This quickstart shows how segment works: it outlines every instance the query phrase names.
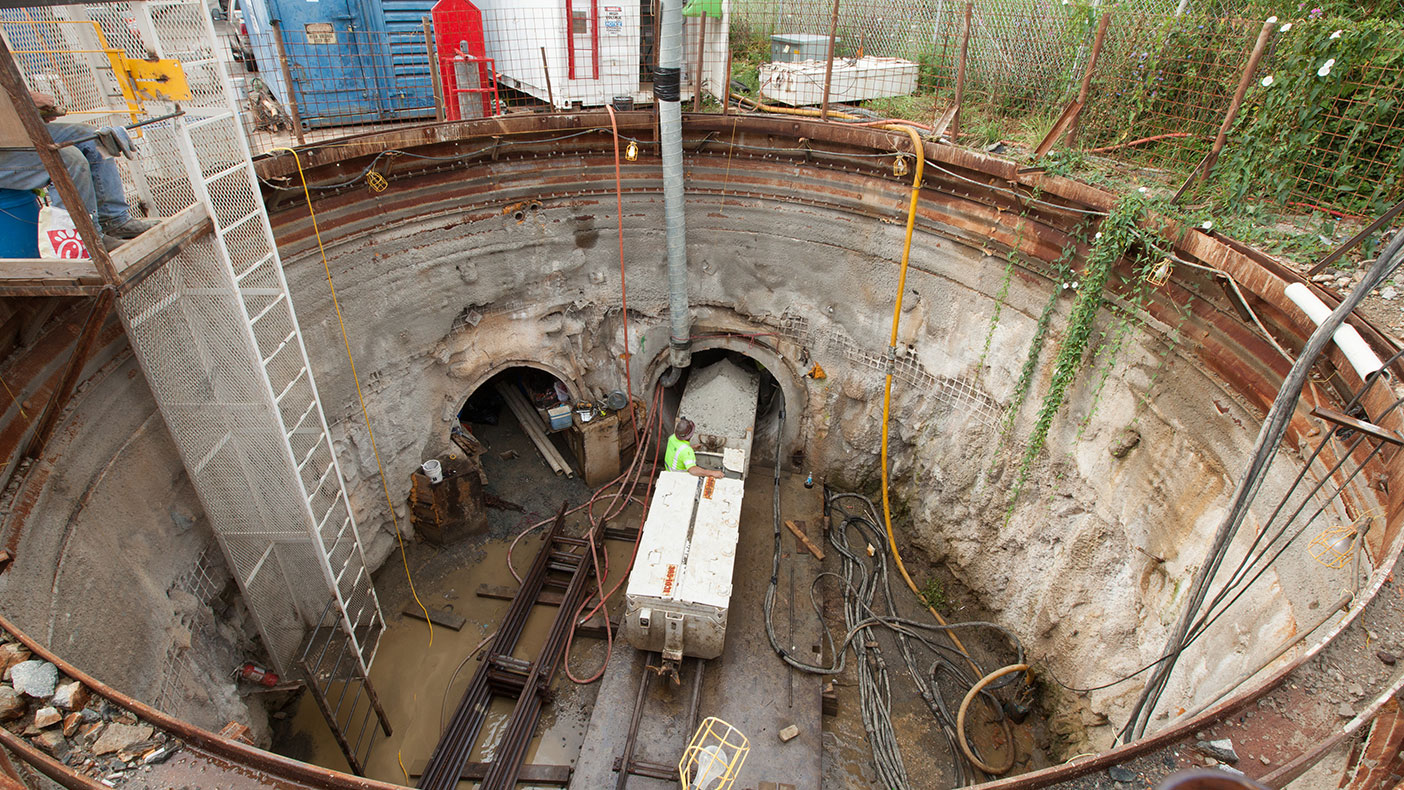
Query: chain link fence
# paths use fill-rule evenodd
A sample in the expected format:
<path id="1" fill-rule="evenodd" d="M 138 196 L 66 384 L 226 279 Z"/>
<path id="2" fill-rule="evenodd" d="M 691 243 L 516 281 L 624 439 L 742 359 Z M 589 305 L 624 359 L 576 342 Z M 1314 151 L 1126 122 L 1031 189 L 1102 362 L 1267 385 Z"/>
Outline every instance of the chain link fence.
<path id="1" fill-rule="evenodd" d="M 1033 149 L 1087 85 L 1073 133 L 1061 145 L 1183 178 L 1203 160 L 1227 114 L 1263 23 L 1239 0 L 1144 0 L 1104 7 L 1066 0 L 732 0 L 716 4 L 717 16 L 686 17 L 681 95 L 688 110 L 719 111 L 728 100 L 741 110 L 810 114 L 827 100 L 836 122 L 892 117 L 933 125 L 969 146 L 1012 145 L 1014 156 Z M 364 24 L 306 23 L 285 29 L 252 19 L 248 43 L 230 45 L 232 71 L 245 105 L 244 124 L 255 152 L 402 124 L 514 113 L 650 105 L 657 56 L 657 2 L 615 6 L 556 0 L 530 0 L 433 11 L 427 2 L 395 20 Z M 1223 165 L 1233 201 L 1256 198 L 1355 213 L 1378 212 L 1403 196 L 1404 58 L 1389 54 L 1404 44 L 1404 23 L 1386 20 L 1355 37 L 1380 39 L 1387 51 L 1372 61 L 1360 43 L 1354 62 L 1335 71 L 1329 98 L 1300 80 L 1281 83 L 1278 92 L 1321 109 L 1297 119 L 1273 108 L 1260 77 L 1302 67 L 1304 35 L 1326 36 L 1323 21 L 1304 9 L 1300 20 L 1281 19 L 1229 137 Z M 1309 142 L 1292 147 L 1278 139 L 1303 123 L 1313 130 Z M 959 98 L 957 125 L 944 126 Z M 1109 15 L 1100 48 L 1097 33 L 1104 14 Z"/>

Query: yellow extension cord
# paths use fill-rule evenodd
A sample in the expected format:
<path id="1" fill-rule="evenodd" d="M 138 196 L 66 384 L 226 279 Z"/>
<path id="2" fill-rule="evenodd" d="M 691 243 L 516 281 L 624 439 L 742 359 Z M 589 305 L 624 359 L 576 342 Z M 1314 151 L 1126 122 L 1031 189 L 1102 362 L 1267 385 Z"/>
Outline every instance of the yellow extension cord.
<path id="1" fill-rule="evenodd" d="M 272 151 L 287 151 L 294 156 L 309 212 L 318 248 L 340 329 L 356 391 L 381 480 L 384 493 L 399 547 L 406 577 L 413 599 L 424 614 L 429 630 L 429 646 L 433 644 L 433 626 L 426 607 L 419 599 L 408 565 L 406 552 L 393 501 L 388 490 L 388 483 L 371 426 L 365 401 L 356 371 L 347 333 L 320 232 L 300 158 L 294 149 L 279 146 Z"/>
<path id="2" fill-rule="evenodd" d="M 889 352 L 889 364 L 894 363 L 900 318 L 920 190 L 924 171 L 925 156 L 924 145 L 918 132 L 914 127 L 895 124 L 876 127 L 892 131 L 902 131 L 910 136 L 916 161 L 908 212 L 903 251 L 900 265 L 898 289 L 893 314 Z M 890 406 L 893 375 L 890 371 L 886 374 L 883 407 L 881 453 L 881 491 L 885 526 L 890 550 L 903 579 L 920 601 L 924 598 L 905 567 L 896 542 L 892 524 L 889 491 L 888 456 Z M 820 111 L 800 108 L 790 108 L 767 105 L 737 94 L 731 94 L 733 98 L 749 102 L 759 110 L 765 112 L 808 117 L 820 117 Z M 946 631 L 952 642 L 965 656 L 978 676 L 983 673 L 970 656 L 969 652 L 953 631 Z M 926 608 L 942 626 L 949 624 L 929 603 Z M 831 111 L 828 116 L 843 119 L 858 119 L 854 114 Z"/>
<path id="3" fill-rule="evenodd" d="M 890 366 L 894 364 L 900 318 L 920 190 L 924 171 L 924 145 L 916 129 L 904 126 L 884 127 L 896 131 L 903 131 L 910 135 L 916 160 L 916 167 L 914 171 L 897 292 L 893 315 L 889 351 L 889 369 L 885 376 L 881 444 L 881 494 L 885 526 L 890 549 L 903 579 L 920 600 L 925 600 L 905 567 L 896 543 L 892 523 L 889 492 L 888 458 L 890 406 L 893 376 Z M 970 657 L 968 651 L 953 631 L 946 631 L 953 643 L 967 658 L 977 675 L 983 673 Z M 928 603 L 927 609 L 943 627 L 948 622 Z"/>

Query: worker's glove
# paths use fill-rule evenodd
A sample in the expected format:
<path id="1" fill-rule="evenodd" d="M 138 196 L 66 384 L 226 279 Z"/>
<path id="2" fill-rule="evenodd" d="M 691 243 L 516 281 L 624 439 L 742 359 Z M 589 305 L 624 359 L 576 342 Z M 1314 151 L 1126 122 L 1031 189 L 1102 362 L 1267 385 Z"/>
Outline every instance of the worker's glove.
<path id="1" fill-rule="evenodd" d="M 133 142 L 125 129 L 121 127 L 104 127 L 97 130 L 95 140 L 98 147 L 107 155 L 114 158 L 122 156 L 128 159 L 135 159 L 135 150 Z"/>

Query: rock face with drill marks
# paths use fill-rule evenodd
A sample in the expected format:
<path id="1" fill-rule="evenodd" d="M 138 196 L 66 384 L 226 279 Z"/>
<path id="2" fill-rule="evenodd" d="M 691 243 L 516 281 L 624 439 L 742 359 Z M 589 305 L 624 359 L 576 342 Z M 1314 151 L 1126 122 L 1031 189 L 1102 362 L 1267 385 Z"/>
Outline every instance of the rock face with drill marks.
<path id="1" fill-rule="evenodd" d="M 1048 660 L 1064 682 L 1090 686 L 1136 668 L 1157 654 L 1203 546 L 1217 527 L 1239 464 L 1250 452 L 1258 418 L 1158 331 L 1128 336 L 1100 388 L 1095 364 L 1074 385 L 1019 501 L 1007 501 L 1070 305 L 1058 304 L 1030 389 L 1007 432 L 1003 425 L 1049 285 L 1036 277 L 1014 276 L 997 322 L 991 320 L 1006 261 L 926 238 L 914 246 L 894 384 L 891 454 L 894 497 L 911 516 L 899 524 L 922 559 L 943 562 L 997 617 L 1023 635 L 1035 660 Z M 374 378 L 369 400 L 377 431 L 396 438 L 381 458 L 392 466 L 412 464 L 444 445 L 448 424 L 464 397 L 507 360 L 527 360 L 570 382 L 610 390 L 620 380 L 617 262 L 614 249 L 576 247 L 559 229 L 580 224 L 559 208 L 530 213 L 522 223 L 497 218 L 453 225 L 451 207 L 420 206 L 417 215 L 335 248 L 330 262 L 345 302 L 374 308 L 357 364 Z M 808 207 L 755 203 L 709 213 L 701 199 L 689 221 L 694 313 L 698 334 L 765 332 L 778 354 L 761 362 L 787 387 L 787 430 L 817 476 L 842 488 L 871 490 L 876 481 L 883 393 L 881 350 L 886 346 L 902 229 Z M 1187 654 L 1185 674 L 1206 689 L 1230 679 L 1250 658 L 1292 632 L 1296 610 L 1326 594 L 1310 585 L 1279 586 L 1272 571 L 1201 644 L 1217 642 L 1228 649 Z M 348 433 L 340 440 L 354 498 L 369 512 L 382 512 L 374 462 L 363 429 L 328 301 L 309 297 L 298 309 L 316 337 L 309 345 L 327 408 Z M 643 272 L 629 281 L 632 378 L 641 392 L 660 370 L 651 360 L 667 348 L 663 279 Z M 1091 694 L 1069 740 L 1069 754 L 1104 745 L 1138 687 L 1127 684 Z M 325 288 L 315 248 L 284 251 L 294 296 Z M 626 263 L 643 271 L 642 255 L 662 238 L 648 223 L 627 229 Z M 1197 689 L 1172 684 L 1164 705 L 1189 707 Z M 1276 467 L 1263 498 L 1280 493 L 1294 463 Z M 394 541 L 388 528 L 372 537 L 374 556 L 384 556 Z M 827 379 L 805 379 L 801 356 L 823 365 Z M 646 198 L 630 198 L 625 214 L 648 214 L 654 208 Z M 1113 314 L 1100 317 L 1098 331 L 1118 332 Z M 1296 557 L 1283 559 L 1287 573 L 1305 571 Z"/>

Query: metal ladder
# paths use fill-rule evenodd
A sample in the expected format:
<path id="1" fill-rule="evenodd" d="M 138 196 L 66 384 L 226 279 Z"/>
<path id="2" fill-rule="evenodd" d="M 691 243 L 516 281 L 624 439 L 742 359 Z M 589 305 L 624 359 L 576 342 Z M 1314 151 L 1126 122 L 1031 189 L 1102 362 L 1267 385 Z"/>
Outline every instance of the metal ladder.
<path id="1" fill-rule="evenodd" d="M 217 68 L 218 96 L 196 97 L 172 123 L 158 158 L 178 157 L 188 178 L 189 202 L 203 205 L 213 223 L 213 234 L 192 240 L 122 296 L 120 314 L 160 409 L 276 670 L 285 675 L 298 665 L 352 766 L 359 774 L 369 742 L 362 740 L 372 713 L 387 736 L 392 731 L 370 685 L 369 674 L 385 624 L 262 199 L 224 64 L 210 52 L 180 52 L 190 75 Z M 357 748 L 347 748 L 349 723 L 328 703 L 335 691 L 343 701 L 351 686 L 374 703 L 362 708 Z M 146 28 L 160 58 L 165 22 L 142 10 L 137 23 Z M 217 41 L 203 4 L 192 1 L 190 19 L 200 19 L 207 41 Z"/>

